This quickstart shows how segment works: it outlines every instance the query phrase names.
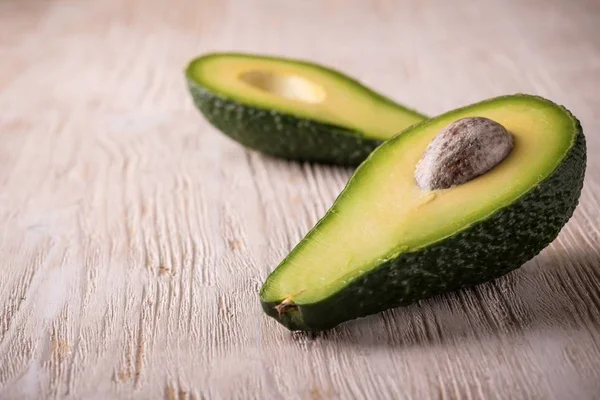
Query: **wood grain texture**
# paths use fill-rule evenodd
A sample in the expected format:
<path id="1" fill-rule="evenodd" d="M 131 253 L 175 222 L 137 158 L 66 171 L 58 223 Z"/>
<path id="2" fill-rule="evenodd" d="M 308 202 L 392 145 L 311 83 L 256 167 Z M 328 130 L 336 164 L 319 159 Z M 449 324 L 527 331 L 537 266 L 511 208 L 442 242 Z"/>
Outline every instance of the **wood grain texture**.
<path id="1" fill-rule="evenodd" d="M 600 47 L 598 2 L 549 0 L 489 2 L 316 0 L 286 2 L 274 0 L 174 1 L 144 0 L 52 1 L 2 0 L 0 12 L 0 399 L 74 398 L 257 399 L 600 399 L 600 160 Z M 345 169 L 284 162 L 247 151 L 211 128 L 194 109 L 185 87 L 183 69 L 190 58 L 212 50 L 239 50 L 307 58 L 341 69 L 390 96 L 430 115 L 492 96 L 518 92 L 536 93 L 566 105 L 580 118 L 588 139 L 589 162 L 582 201 L 572 220 L 549 248 L 521 269 L 497 281 L 351 322 L 316 337 L 289 333 L 262 314 L 256 293 L 267 274 L 329 207 L 352 171 Z"/>

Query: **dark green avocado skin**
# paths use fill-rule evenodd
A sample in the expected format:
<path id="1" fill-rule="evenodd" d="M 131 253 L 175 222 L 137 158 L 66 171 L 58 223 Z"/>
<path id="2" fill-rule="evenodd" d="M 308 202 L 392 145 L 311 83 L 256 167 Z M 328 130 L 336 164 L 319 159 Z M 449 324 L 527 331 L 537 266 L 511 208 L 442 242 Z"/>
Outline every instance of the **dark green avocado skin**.
<path id="1" fill-rule="evenodd" d="M 187 84 L 195 104 L 202 114 L 212 125 L 231 138 L 246 147 L 276 157 L 290 160 L 314 162 L 347 166 L 359 165 L 382 141 L 365 138 L 358 133 L 342 127 L 299 118 L 272 110 L 257 108 L 221 96 L 205 88 L 188 78 Z"/>
<path id="2" fill-rule="evenodd" d="M 422 249 L 401 255 L 376 267 L 369 273 L 357 279 L 340 291 L 321 301 L 307 305 L 294 306 L 279 314 L 275 309 L 276 303 L 262 302 L 263 311 L 291 330 L 316 331 L 329 329 L 345 321 L 375 313 L 394 307 L 409 305 L 421 299 L 475 285 L 500 277 L 517 268 L 535 256 L 557 237 L 561 229 L 571 217 L 578 203 L 583 183 L 586 164 L 586 143 L 579 121 L 572 117 L 576 123 L 577 129 L 576 139 L 563 161 L 549 176 L 517 201 L 455 235 Z"/>

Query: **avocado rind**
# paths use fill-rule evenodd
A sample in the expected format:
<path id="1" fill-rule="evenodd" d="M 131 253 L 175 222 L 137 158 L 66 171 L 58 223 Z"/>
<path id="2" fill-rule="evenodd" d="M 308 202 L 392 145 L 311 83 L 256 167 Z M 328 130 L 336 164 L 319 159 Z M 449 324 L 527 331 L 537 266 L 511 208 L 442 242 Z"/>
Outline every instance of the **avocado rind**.
<path id="1" fill-rule="evenodd" d="M 246 147 L 272 156 L 289 160 L 304 161 L 347 166 L 359 165 L 382 141 L 364 137 L 353 131 L 342 127 L 297 117 L 274 110 L 268 110 L 241 103 L 218 94 L 200 85 L 188 77 L 187 84 L 196 106 L 210 123 L 230 138 Z"/>

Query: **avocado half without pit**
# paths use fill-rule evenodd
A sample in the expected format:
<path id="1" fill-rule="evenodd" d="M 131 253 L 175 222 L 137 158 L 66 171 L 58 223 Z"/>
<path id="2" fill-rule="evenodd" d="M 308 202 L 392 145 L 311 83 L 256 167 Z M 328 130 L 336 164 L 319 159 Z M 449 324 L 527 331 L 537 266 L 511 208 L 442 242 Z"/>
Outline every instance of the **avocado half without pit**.
<path id="1" fill-rule="evenodd" d="M 329 211 L 268 277 L 259 294 L 265 312 L 291 330 L 317 331 L 331 328 L 345 321 L 497 278 L 521 266 L 554 240 L 575 209 L 582 189 L 586 160 L 585 140 L 578 120 L 566 109 L 542 98 L 526 95 L 516 95 L 495 98 L 452 111 L 413 126 L 378 147 L 357 169 Z"/>
<path id="2" fill-rule="evenodd" d="M 186 72 L 188 86 L 196 106 L 210 123 L 225 134 L 246 147 L 274 156 L 287 159 L 345 165 L 357 165 L 366 158 L 374 148 L 400 131 L 427 118 L 422 115 L 390 100 L 340 72 L 309 62 L 291 59 L 236 53 L 212 53 L 197 58 L 188 65 Z"/>

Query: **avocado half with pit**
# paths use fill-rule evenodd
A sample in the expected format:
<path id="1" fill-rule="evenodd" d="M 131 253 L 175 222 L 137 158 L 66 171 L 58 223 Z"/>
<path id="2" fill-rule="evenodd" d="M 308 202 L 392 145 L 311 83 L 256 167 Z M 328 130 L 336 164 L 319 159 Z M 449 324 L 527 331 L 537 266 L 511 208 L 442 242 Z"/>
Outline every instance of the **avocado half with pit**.
<path id="1" fill-rule="evenodd" d="M 582 189 L 586 160 L 586 144 L 579 122 L 568 110 L 543 98 L 526 95 L 514 95 L 496 98 L 449 112 L 411 127 L 377 148 L 357 169 L 329 211 L 269 276 L 259 293 L 264 311 L 291 330 L 317 331 L 331 328 L 342 322 L 398 306 L 407 305 L 424 298 L 491 280 L 519 267 L 554 240 L 575 209 Z M 499 164 L 469 181 L 445 188 L 432 190 L 420 188 L 414 173 L 419 162 L 437 134 L 456 121 L 473 117 L 489 119 L 503 126 L 512 136 L 512 149 Z"/>
<path id="2" fill-rule="evenodd" d="M 195 104 L 208 121 L 225 134 L 246 147 L 280 158 L 345 165 L 357 165 L 366 158 L 371 151 L 384 141 L 411 125 L 424 120 L 425 116 L 396 103 L 366 87 L 357 81 L 337 71 L 309 62 L 284 58 L 234 53 L 211 53 L 193 60 L 186 69 L 187 83 Z"/>

